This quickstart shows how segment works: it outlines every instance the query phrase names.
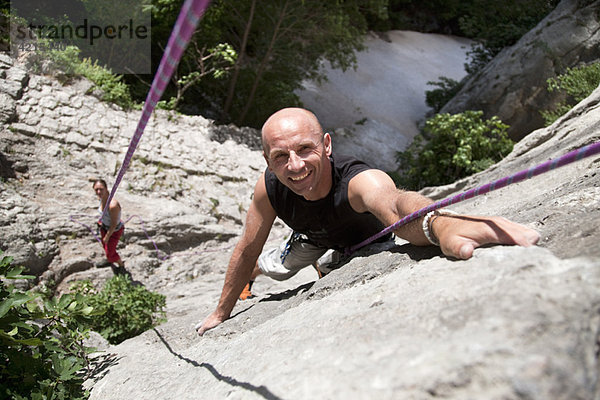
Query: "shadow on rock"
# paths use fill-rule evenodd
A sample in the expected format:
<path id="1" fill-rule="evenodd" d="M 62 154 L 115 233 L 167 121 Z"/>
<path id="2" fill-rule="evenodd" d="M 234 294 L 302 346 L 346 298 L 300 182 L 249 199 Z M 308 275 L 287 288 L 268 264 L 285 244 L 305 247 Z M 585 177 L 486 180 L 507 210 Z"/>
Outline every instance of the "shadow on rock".
<path id="1" fill-rule="evenodd" d="M 158 330 L 154 329 L 153 330 L 169 352 L 179 359 L 188 363 L 195 367 L 204 368 L 208 371 L 218 380 L 226 383 L 232 386 L 239 387 L 255 393 L 266 399 L 273 400 L 279 400 L 280 398 L 272 393 L 268 388 L 262 385 L 260 387 L 247 382 L 239 381 L 232 377 L 223 375 L 212 365 L 205 362 L 199 363 L 196 361 L 183 356 L 180 354 L 174 351 L 166 340 L 160 333 Z"/>
<path id="2" fill-rule="evenodd" d="M 269 294 L 266 298 L 261 299 L 259 302 L 266 302 L 286 300 L 291 298 L 303 292 L 311 289 L 315 282 L 309 282 L 296 288 L 287 290 L 282 292 L 278 293 Z"/>
<path id="3" fill-rule="evenodd" d="M 1 153 L 0 154 L 0 177 L 5 179 L 16 178 L 16 174 L 14 169 L 13 166 L 13 162 L 7 159 L 5 155 Z"/>
<path id="4" fill-rule="evenodd" d="M 398 245 L 388 250 L 390 253 L 399 254 L 403 254 L 407 256 L 414 261 L 419 261 L 431 259 L 440 256 L 444 256 L 440 248 L 436 246 L 418 246 L 407 243 L 402 245 Z"/>
<path id="5" fill-rule="evenodd" d="M 91 380 L 95 383 L 101 380 L 108 374 L 110 367 L 116 365 L 122 357 L 117 357 L 117 355 L 113 353 L 105 353 L 94 357 L 91 359 L 89 367 L 90 367 L 89 378 Z"/>

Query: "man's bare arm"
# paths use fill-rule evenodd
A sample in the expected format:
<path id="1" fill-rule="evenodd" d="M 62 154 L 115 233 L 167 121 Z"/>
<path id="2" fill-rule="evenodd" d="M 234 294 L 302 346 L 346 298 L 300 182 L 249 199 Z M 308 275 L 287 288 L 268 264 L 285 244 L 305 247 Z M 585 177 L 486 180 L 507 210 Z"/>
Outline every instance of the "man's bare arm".
<path id="1" fill-rule="evenodd" d="M 388 226 L 396 222 L 403 217 L 432 203 L 429 199 L 415 192 L 398 190 L 390 177 L 382 171 L 373 169 L 362 172 L 351 179 L 349 185 L 349 197 L 352 208 L 358 212 L 372 212 L 384 225 Z M 414 221 L 397 229 L 395 233 L 400 237 L 416 245 L 425 245 L 430 244 L 423 232 L 419 221 Z"/>
<path id="2" fill-rule="evenodd" d="M 471 257 L 474 249 L 485 244 L 505 244 L 527 246 L 535 245 L 539 239 L 539 235 L 536 231 L 501 217 L 449 216 L 438 216 L 430 227 L 433 232 L 438 239 L 442 250 L 446 255 L 465 259 Z M 355 176 L 349 183 L 349 196 L 351 206 L 358 212 L 371 212 L 385 224 L 389 226 L 405 216 L 431 204 L 431 200 L 415 192 L 398 190 L 389 176 L 382 171 L 376 170 L 367 170 Z M 422 231 L 422 219 L 418 219 L 396 230 L 397 235 L 416 245 L 425 245 L 430 244 Z"/>
<path id="3" fill-rule="evenodd" d="M 198 334 L 202 335 L 208 330 L 214 328 L 229 317 L 241 292 L 250 279 L 257 260 L 264 245 L 276 216 L 276 214 L 269 201 L 263 175 L 256 184 L 253 199 L 247 214 L 244 231 L 232 254 L 226 274 L 224 284 L 219 302 L 215 311 L 205 318 L 197 329 Z"/>

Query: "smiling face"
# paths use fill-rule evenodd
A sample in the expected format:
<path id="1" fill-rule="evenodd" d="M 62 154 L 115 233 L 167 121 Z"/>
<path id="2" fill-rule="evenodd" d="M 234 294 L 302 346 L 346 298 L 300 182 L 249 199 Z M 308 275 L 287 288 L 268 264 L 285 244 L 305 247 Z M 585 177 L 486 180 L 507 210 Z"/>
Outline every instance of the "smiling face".
<path id="1" fill-rule="evenodd" d="M 302 196 L 308 200 L 317 200 L 323 198 L 329 193 L 331 186 L 331 165 L 329 159 L 332 149 L 330 134 L 324 133 L 315 115 L 306 110 L 297 108 L 286 108 L 272 115 L 264 125 L 262 130 L 263 152 L 269 168 L 281 182 L 295 193 Z"/>

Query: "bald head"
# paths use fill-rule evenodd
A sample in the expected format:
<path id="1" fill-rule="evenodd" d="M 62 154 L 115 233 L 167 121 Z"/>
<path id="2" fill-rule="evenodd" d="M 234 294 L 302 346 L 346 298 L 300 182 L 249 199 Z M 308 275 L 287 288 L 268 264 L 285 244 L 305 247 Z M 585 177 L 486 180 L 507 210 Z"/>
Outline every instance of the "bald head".
<path id="1" fill-rule="evenodd" d="M 264 124 L 262 128 L 262 143 L 265 154 L 269 154 L 271 143 L 275 136 L 279 135 L 294 134 L 302 131 L 307 137 L 314 138 L 318 140 L 323 136 L 323 130 L 316 116 L 310 111 L 300 108 L 284 108 L 271 115 Z"/>
<path id="2" fill-rule="evenodd" d="M 299 108 L 285 108 L 272 115 L 264 124 L 262 130 L 262 137 L 264 156 L 269 170 L 274 173 L 278 180 L 294 192 L 308 200 L 317 200 L 323 198 L 329 193 L 332 183 L 330 157 L 332 153 L 331 136 L 327 133 L 323 133 L 322 128 L 315 115 L 307 110 Z"/>

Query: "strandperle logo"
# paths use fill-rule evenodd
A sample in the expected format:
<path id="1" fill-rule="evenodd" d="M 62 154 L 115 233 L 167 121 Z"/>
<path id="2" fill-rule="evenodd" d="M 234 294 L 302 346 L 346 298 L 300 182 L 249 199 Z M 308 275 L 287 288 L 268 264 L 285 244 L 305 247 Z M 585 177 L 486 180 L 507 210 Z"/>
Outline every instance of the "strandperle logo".
<path id="1" fill-rule="evenodd" d="M 61 51 L 74 46 L 79 58 L 87 58 L 111 69 L 114 74 L 146 74 L 151 72 L 151 15 L 148 0 L 51 0 L 51 7 L 48 0 L 11 0 L 11 27 L 10 47 L 18 52 L 45 51 Z"/>
<path id="2" fill-rule="evenodd" d="M 26 26 L 21 25 L 16 27 L 17 32 L 16 37 L 21 40 L 28 39 L 32 40 L 42 38 L 56 40 L 62 40 L 85 39 L 90 45 L 94 45 L 94 41 L 104 38 L 109 39 L 145 39 L 149 37 L 149 30 L 147 26 L 134 24 L 133 19 L 129 19 L 126 24 L 118 25 L 108 25 L 104 27 L 89 23 L 86 17 L 82 24 L 74 26 L 69 24 L 67 25 L 36 25 L 30 24 Z"/>

